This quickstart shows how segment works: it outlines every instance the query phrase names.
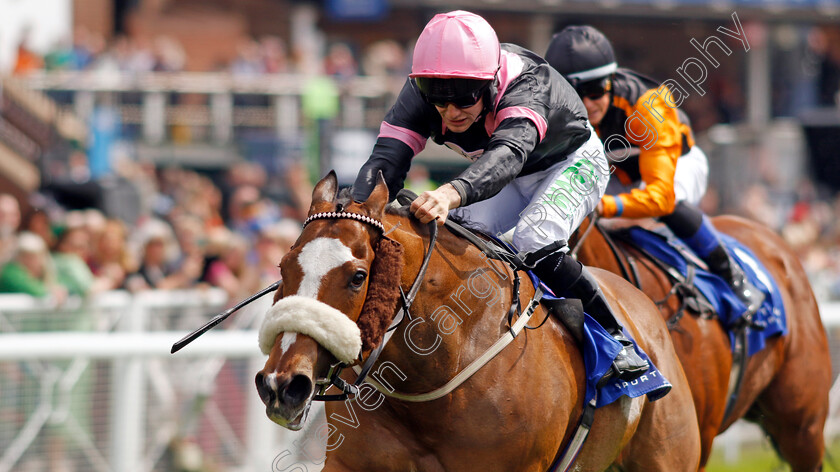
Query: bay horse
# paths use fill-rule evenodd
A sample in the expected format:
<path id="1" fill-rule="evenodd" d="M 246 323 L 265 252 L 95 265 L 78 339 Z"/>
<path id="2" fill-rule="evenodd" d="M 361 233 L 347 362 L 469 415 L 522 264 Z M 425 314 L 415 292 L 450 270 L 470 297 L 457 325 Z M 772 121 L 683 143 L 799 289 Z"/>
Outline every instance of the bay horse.
<path id="1" fill-rule="evenodd" d="M 815 297 L 800 261 L 780 237 L 768 228 L 752 221 L 733 216 L 719 216 L 711 219 L 715 227 L 748 247 L 770 273 L 782 296 L 789 330 L 787 335 L 771 338 L 763 349 L 749 358 L 740 392 L 728 416 L 724 419 L 730 370 L 734 362 L 729 338 L 717 317 L 682 316 L 671 331 L 671 336 L 691 387 L 702 438 L 702 466 L 706 465 L 716 436 L 741 417 L 760 425 L 770 437 L 777 452 L 792 468 L 793 472 L 811 472 L 821 470 L 824 450 L 823 431 L 828 412 L 828 394 L 831 383 L 831 364 L 826 333 L 821 321 Z M 679 300 L 669 292 L 673 285 L 665 272 L 630 245 L 617 243 L 624 251 L 613 251 L 600 224 L 595 224 L 596 231 L 589 231 L 592 220 L 588 217 L 572 238 L 578 260 L 588 266 L 602 268 L 617 274 L 627 273 L 650 298 L 659 302 L 664 319 L 672 318 L 679 308 Z M 612 226 L 624 227 L 641 221 L 616 219 L 609 222 Z M 626 270 L 632 265 L 636 270 Z"/>
<path id="2" fill-rule="evenodd" d="M 515 298 L 511 283 L 513 272 L 506 264 L 488 258 L 472 244 L 441 227 L 434 250 L 428 247 L 431 231 L 405 212 L 385 211 L 389 191 L 381 175 L 369 198 L 363 204 L 338 197 L 336 177 L 331 172 L 315 186 L 309 216 L 298 241 L 280 263 L 283 283 L 276 292 L 271 314 L 283 310 L 278 319 L 267 316 L 260 333 L 261 348 L 269 357 L 254 381 L 270 419 L 286 428 L 299 429 L 313 398 L 338 361 L 350 364 L 374 349 L 397 310 L 400 291 L 413 285 L 429 253 L 428 265 L 410 309 L 412 322 L 400 324 L 371 373 L 382 392 L 365 383 L 354 400 L 326 403 L 328 429 L 322 433 L 327 453 L 323 472 L 481 471 L 485 472 L 546 471 L 571 439 L 584 408 L 585 375 L 583 358 L 574 336 L 552 317 L 538 329 L 526 330 L 460 386 L 432 401 L 407 401 L 410 396 L 439 389 L 510 330 L 506 311 Z M 626 471 L 697 471 L 700 454 L 699 432 L 688 385 L 661 317 L 651 300 L 620 277 L 595 268 L 594 273 L 622 322 L 674 387 L 666 396 L 652 403 L 645 396 L 621 399 L 595 410 L 592 428 L 573 465 L 575 471 L 603 471 L 615 465 Z M 524 306 L 535 291 L 531 285 L 523 282 L 519 296 Z M 387 239 L 402 247 L 395 260 L 385 253 Z M 548 314 L 538 306 L 531 324 L 536 324 Z M 276 320 L 285 320 L 286 328 L 268 329 Z M 345 371 L 343 380 L 351 382 L 356 375 Z M 371 310 L 366 308 L 373 298 L 378 306 Z"/>

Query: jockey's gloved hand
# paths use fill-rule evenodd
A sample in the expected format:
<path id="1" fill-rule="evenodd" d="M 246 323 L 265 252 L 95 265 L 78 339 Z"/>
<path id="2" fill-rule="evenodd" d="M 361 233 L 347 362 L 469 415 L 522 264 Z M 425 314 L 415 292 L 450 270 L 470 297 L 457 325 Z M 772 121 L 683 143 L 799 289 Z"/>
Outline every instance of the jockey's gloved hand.
<path id="1" fill-rule="evenodd" d="M 419 221 L 424 224 L 437 219 L 442 224 L 447 218 L 449 211 L 460 206 L 461 198 L 459 194 L 451 184 L 445 184 L 436 190 L 424 192 L 420 195 L 411 203 L 410 210 Z"/>

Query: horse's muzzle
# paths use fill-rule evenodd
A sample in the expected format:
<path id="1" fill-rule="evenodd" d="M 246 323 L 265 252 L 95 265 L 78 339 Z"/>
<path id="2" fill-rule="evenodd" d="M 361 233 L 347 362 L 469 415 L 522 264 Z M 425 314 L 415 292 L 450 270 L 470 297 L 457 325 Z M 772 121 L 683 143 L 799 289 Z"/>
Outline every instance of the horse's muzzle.
<path id="1" fill-rule="evenodd" d="M 299 430 L 305 420 L 305 415 L 314 393 L 313 382 L 310 376 L 303 374 L 286 375 L 274 373 L 266 374 L 259 372 L 255 379 L 256 387 L 261 398 L 266 407 L 266 413 L 269 419 L 282 426 L 292 430 Z"/>

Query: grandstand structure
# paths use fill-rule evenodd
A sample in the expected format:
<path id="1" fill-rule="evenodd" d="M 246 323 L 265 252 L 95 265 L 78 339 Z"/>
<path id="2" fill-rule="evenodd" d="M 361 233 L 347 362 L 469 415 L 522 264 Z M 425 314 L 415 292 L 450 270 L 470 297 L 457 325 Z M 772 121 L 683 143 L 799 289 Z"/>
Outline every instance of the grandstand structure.
<path id="1" fill-rule="evenodd" d="M 47 94 L 87 124 L 98 109 L 115 109 L 122 138 L 138 159 L 217 169 L 239 160 L 270 160 L 269 153 L 281 160 L 306 153 L 313 120 L 326 122 L 320 148 L 327 154 L 346 139 L 375 136 L 380 121 L 403 82 L 405 66 L 397 74 L 356 77 L 336 82 L 337 113 L 325 120 L 307 114 L 305 91 L 319 71 L 330 44 L 347 43 L 364 66 L 364 53 L 380 41 L 396 41 L 407 53 L 429 16 L 443 9 L 469 8 L 485 16 L 496 28 L 501 40 L 521 44 L 539 53 L 544 52 L 552 33 L 571 23 L 590 23 L 603 30 L 613 41 L 623 65 L 646 72 L 658 80 L 678 80 L 688 95 L 684 105 L 707 153 L 714 159 L 712 180 L 720 180 L 722 200 L 731 201 L 744 185 L 757 180 L 755 167 L 777 166 L 780 189 L 790 192 L 823 146 L 806 141 L 830 139 L 825 134 L 806 132 L 796 116 L 818 105 L 805 96 L 814 93 L 813 72 L 802 73 L 786 65 L 808 60 L 809 29 L 822 25 L 829 44 L 840 44 L 840 31 L 833 24 L 840 10 L 839 0 L 736 0 L 724 2 L 705 0 L 639 0 L 583 1 L 529 0 L 515 3 L 486 0 L 455 2 L 393 0 L 312 2 L 285 0 L 266 1 L 188 0 L 92 0 L 73 2 L 73 27 L 84 27 L 114 40 L 126 35 L 150 43 L 162 35 L 178 41 L 184 48 L 185 62 L 181 73 L 139 73 L 105 70 L 36 72 L 26 78 L 27 87 Z M 240 76 L 228 70 L 207 72 L 236 59 L 238 45 L 246 38 L 278 37 L 295 63 L 294 70 L 265 76 Z M 464 163 L 434 145 L 420 155 L 440 181 L 463 167 Z M 322 161 L 309 167 L 317 172 L 364 158 L 343 155 L 343 163 L 322 155 Z M 833 114 L 816 114 L 816 130 L 840 125 Z M 728 52 L 706 42 L 713 36 L 722 39 Z M 680 75 L 681 66 L 694 83 Z"/>
<path id="2" fill-rule="evenodd" d="M 55 162 L 66 161 L 74 145 L 84 146 L 87 140 L 87 127 L 72 111 L 61 108 L 44 94 L 31 89 L 27 84 L 8 79 L 0 81 L 0 187 L 4 192 L 13 194 L 22 202 L 26 202 L 28 194 L 39 189 L 42 182 L 43 170 Z"/>

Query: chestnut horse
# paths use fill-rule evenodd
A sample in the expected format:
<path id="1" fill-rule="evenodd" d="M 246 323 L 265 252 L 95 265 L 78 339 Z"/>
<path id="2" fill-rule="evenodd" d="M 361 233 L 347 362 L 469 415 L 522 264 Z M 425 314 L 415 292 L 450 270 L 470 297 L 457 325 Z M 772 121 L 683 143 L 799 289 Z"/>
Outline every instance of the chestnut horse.
<path id="1" fill-rule="evenodd" d="M 366 384 L 353 401 L 327 403 L 328 432 L 324 472 L 546 471 L 570 440 L 584 410 L 585 377 L 583 359 L 575 338 L 553 317 L 539 329 L 523 330 L 506 348 L 454 390 L 432 401 L 410 402 L 394 396 L 426 393 L 444 385 L 509 331 L 507 309 L 513 301 L 512 272 L 505 264 L 487 258 L 474 246 L 441 227 L 419 290 L 411 306 L 412 323 L 402 322 L 371 374 L 385 395 Z M 429 239 L 429 230 L 404 212 L 384 211 L 389 193 L 382 177 L 365 203 L 337 198 L 337 182 L 332 172 L 315 186 L 309 220 L 296 243 L 280 264 L 284 282 L 275 295 L 275 305 L 261 328 L 261 346 L 269 355 L 264 368 L 256 375 L 256 385 L 271 420 L 297 430 L 320 384 L 337 361 L 354 363 L 360 350 L 367 355 L 385 331 L 373 329 L 364 307 L 369 299 L 400 284 L 407 291 L 420 272 Z M 577 471 L 602 471 L 614 464 L 626 471 L 696 471 L 700 454 L 699 432 L 688 386 L 662 318 L 651 300 L 620 277 L 595 269 L 595 273 L 619 317 L 674 388 L 658 401 L 624 397 L 595 411 L 592 429 L 573 466 Z M 378 276 L 375 258 L 384 257 L 381 243 L 386 237 L 403 247 L 401 275 L 390 262 L 387 276 Z M 267 324 L 293 318 L 299 329 L 269 330 Z M 396 310 L 396 298 L 387 311 L 373 310 L 388 325 Z M 526 306 L 535 289 L 526 283 L 521 286 L 522 306 Z M 539 306 L 530 323 L 535 325 L 547 315 Z M 356 377 L 347 371 L 342 377 L 349 382 Z"/>
<path id="2" fill-rule="evenodd" d="M 831 370 L 827 338 L 813 293 L 801 263 L 780 237 L 760 224 L 734 216 L 720 216 L 712 219 L 714 226 L 747 246 L 770 273 L 782 295 L 789 331 L 787 335 L 769 339 L 765 348 L 749 358 L 740 392 L 729 416 L 724 418 L 730 370 L 733 360 L 729 337 L 716 318 L 683 315 L 670 333 L 692 390 L 702 438 L 702 466 L 707 462 L 715 436 L 741 417 L 756 422 L 769 434 L 777 451 L 791 466 L 794 472 L 810 472 L 821 470 L 824 449 L 823 430 L 827 415 Z M 588 231 L 591 220 L 587 219 L 577 233 L 584 236 L 576 250 L 578 259 L 586 265 L 605 269 L 620 275 L 624 266 L 635 265 L 636 281 L 643 291 L 654 300 L 669 300 L 660 305 L 663 317 L 669 320 L 676 312 L 680 304 L 676 296 L 668 296 L 673 284 L 662 270 L 629 245 L 618 243 L 626 252 L 620 256 L 611 250 L 599 223 L 594 226 L 599 231 Z M 613 220 L 612 225 L 624 226 L 629 220 Z M 576 235 L 571 243 L 577 245 Z"/>

